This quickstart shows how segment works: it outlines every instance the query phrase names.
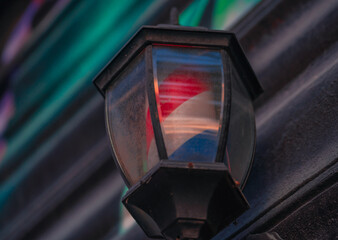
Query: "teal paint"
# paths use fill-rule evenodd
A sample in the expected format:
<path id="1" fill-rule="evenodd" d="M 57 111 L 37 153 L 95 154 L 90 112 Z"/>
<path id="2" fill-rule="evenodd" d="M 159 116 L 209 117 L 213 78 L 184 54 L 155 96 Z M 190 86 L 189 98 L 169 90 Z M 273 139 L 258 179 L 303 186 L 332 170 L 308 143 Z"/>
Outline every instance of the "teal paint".
<path id="1" fill-rule="evenodd" d="M 73 11 L 67 8 L 67 12 L 52 30 L 50 34 L 42 41 L 34 52 L 23 63 L 15 76 L 14 90 L 20 93 L 17 98 L 17 113 L 19 118 L 24 114 L 26 109 L 38 105 L 37 109 L 31 113 L 26 121 L 8 137 L 8 147 L 0 167 L 3 167 L 19 154 L 25 151 L 39 134 L 52 122 L 56 119 L 78 94 L 87 88 L 93 88 L 92 79 L 127 40 L 143 23 L 156 14 L 164 2 L 148 0 L 142 1 L 132 0 L 124 2 L 108 0 L 93 0 L 89 1 L 78 1 Z M 4 206 L 17 185 L 25 179 L 30 170 L 35 166 L 41 155 L 49 151 L 51 145 L 58 133 L 52 136 L 29 156 L 24 161 L 12 175 L 0 185 L 0 208 Z"/>
<path id="2" fill-rule="evenodd" d="M 88 87 L 93 87 L 91 81 L 99 71 L 146 19 L 156 12 L 160 4 L 149 0 L 140 2 L 136 0 L 129 1 L 125 4 L 117 4 L 118 1 L 100 0 L 91 5 L 87 4 L 75 10 L 75 17 L 62 21 L 52 34 L 40 46 L 27 60 L 19 71 L 15 80 L 18 84 L 16 88 L 24 94 L 18 94 L 17 105 L 17 114 L 22 116 L 27 108 L 38 105 L 39 107 L 21 127 L 12 135 L 7 137 L 8 147 L 1 165 L 12 159 L 19 151 L 23 151 L 38 134 L 60 114 L 65 107 L 73 100 L 76 95 Z M 92 10 L 97 10 L 98 14 L 88 16 L 87 12 L 96 12 Z M 98 10 L 92 7 L 100 2 L 101 6 Z M 34 79 L 33 83 L 27 84 L 27 79 Z M 66 43 L 62 40 L 63 36 L 67 39 Z M 83 27 L 82 32 L 76 29 Z"/>

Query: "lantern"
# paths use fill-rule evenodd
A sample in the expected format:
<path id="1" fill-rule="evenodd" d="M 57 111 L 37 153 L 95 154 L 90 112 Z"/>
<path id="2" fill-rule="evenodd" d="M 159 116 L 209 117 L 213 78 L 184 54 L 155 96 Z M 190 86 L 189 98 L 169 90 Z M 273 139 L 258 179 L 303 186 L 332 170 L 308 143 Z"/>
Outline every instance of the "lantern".
<path id="1" fill-rule="evenodd" d="M 263 91 L 242 51 L 234 34 L 222 31 L 212 31 L 202 28 L 192 28 L 168 25 L 160 25 L 155 27 L 146 26 L 141 28 L 95 79 L 94 83 L 105 98 L 106 104 L 106 125 L 111 143 L 114 158 L 129 189 L 123 200 L 124 205 L 150 238 L 164 237 L 168 239 L 209 239 L 244 212 L 249 206 L 241 191 L 247 179 L 253 157 L 255 145 L 255 125 L 252 101 Z"/>

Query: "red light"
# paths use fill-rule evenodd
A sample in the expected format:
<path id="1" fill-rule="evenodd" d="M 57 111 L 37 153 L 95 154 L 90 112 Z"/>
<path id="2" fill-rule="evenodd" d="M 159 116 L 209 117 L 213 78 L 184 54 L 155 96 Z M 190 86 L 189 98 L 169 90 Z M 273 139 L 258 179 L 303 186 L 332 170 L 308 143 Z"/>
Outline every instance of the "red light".
<path id="1" fill-rule="evenodd" d="M 155 83 L 155 89 L 157 104 L 161 107 L 158 109 L 160 122 L 162 122 L 176 109 L 182 104 L 197 95 L 203 92 L 208 91 L 208 86 L 199 78 L 191 74 L 176 70 L 172 73 L 158 86 Z M 153 128 L 151 122 L 150 112 L 148 108 L 146 121 L 147 131 L 147 154 L 153 137 Z M 203 75 L 200 72 L 199 75 Z"/>

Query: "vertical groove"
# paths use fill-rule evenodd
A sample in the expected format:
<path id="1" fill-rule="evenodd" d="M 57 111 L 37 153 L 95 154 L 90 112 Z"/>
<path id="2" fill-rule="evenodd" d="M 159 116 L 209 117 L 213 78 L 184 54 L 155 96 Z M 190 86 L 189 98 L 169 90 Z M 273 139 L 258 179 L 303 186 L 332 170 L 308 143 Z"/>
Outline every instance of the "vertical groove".
<path id="1" fill-rule="evenodd" d="M 224 83 L 222 83 L 222 91 L 224 91 L 224 97 L 222 97 L 222 101 L 223 107 L 221 115 L 221 125 L 217 151 L 216 158 L 216 162 L 223 162 L 226 150 L 227 138 L 230 119 L 231 99 L 231 75 L 230 68 L 227 67 L 230 66 L 229 61 L 226 57 L 223 49 L 221 52 L 222 61 L 223 65 L 223 71 Z"/>
<path id="2" fill-rule="evenodd" d="M 146 48 L 146 71 L 147 91 L 149 106 L 150 113 L 153 129 L 155 139 L 159 157 L 161 161 L 161 159 L 168 159 L 167 152 L 166 150 L 160 123 L 159 118 L 158 110 L 157 108 L 157 104 L 154 81 L 153 68 L 152 50 L 152 46 L 151 45 Z"/>

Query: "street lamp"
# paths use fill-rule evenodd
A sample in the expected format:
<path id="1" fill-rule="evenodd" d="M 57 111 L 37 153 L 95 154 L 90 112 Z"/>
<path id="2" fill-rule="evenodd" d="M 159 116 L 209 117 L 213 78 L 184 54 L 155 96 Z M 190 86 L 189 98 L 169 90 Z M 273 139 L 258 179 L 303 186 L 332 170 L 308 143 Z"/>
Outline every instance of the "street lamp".
<path id="1" fill-rule="evenodd" d="M 168 25 L 142 27 L 93 81 L 106 100 L 106 126 L 110 138 L 114 159 L 129 189 L 123 200 L 124 205 L 149 237 L 172 239 L 209 239 L 243 213 L 249 206 L 241 191 L 246 181 L 252 161 L 255 145 L 255 123 L 252 102 L 262 91 L 260 86 L 234 34 L 222 31 L 212 31 L 202 28 L 192 28 Z"/>

